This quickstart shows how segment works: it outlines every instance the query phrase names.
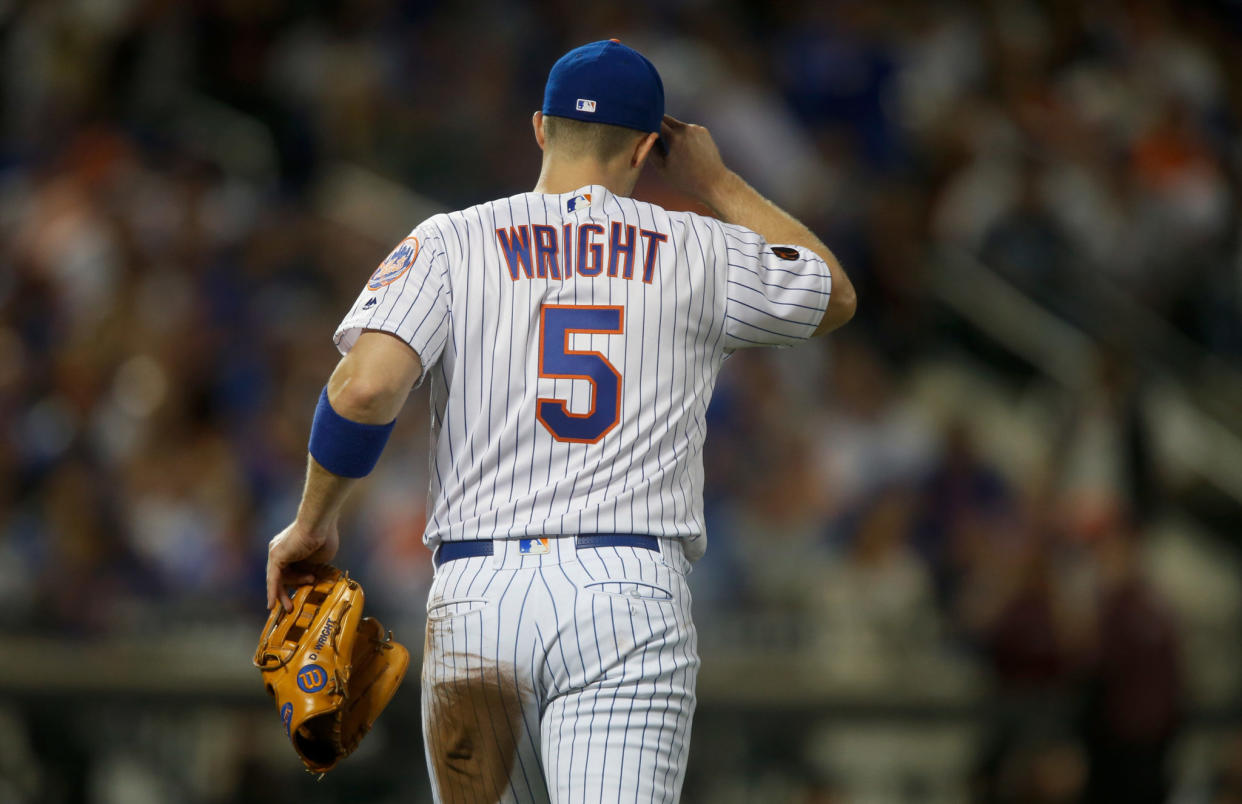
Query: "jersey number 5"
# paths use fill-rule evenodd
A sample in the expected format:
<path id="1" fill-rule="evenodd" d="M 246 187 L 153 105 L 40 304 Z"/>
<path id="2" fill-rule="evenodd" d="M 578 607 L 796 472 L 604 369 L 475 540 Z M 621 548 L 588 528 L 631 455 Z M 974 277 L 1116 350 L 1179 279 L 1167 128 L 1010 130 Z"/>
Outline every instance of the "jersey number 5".
<path id="1" fill-rule="evenodd" d="M 599 352 L 571 350 L 568 345 L 570 333 L 623 334 L 624 308 L 616 306 L 556 305 L 544 304 L 540 312 L 539 378 L 580 379 L 591 383 L 591 405 L 588 413 L 570 413 L 566 399 L 537 398 L 536 417 L 557 441 L 576 443 L 596 443 L 615 427 L 619 421 L 622 377 L 613 365 Z"/>

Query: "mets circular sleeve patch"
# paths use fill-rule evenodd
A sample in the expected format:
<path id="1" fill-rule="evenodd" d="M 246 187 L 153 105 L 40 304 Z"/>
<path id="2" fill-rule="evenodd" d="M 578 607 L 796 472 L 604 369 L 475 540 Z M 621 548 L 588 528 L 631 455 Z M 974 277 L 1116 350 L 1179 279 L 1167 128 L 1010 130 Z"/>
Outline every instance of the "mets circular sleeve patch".
<path id="1" fill-rule="evenodd" d="M 385 259 L 377 268 L 371 277 L 367 287 L 372 290 L 377 290 L 394 282 L 406 273 L 417 258 L 419 251 L 419 240 L 412 236 L 404 239 Z"/>

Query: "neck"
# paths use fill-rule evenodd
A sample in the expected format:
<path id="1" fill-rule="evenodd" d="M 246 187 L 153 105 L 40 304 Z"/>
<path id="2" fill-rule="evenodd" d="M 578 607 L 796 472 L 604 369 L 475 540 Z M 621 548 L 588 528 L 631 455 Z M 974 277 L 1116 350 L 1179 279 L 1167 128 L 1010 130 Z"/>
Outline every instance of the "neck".
<path id="1" fill-rule="evenodd" d="M 587 185 L 602 185 L 615 195 L 627 196 L 632 192 L 634 183 L 629 170 L 622 171 L 608 165 L 604 165 L 592 160 L 586 160 L 569 162 L 558 160 L 544 159 L 540 175 L 534 189 L 536 193 L 555 194 L 568 192 Z"/>

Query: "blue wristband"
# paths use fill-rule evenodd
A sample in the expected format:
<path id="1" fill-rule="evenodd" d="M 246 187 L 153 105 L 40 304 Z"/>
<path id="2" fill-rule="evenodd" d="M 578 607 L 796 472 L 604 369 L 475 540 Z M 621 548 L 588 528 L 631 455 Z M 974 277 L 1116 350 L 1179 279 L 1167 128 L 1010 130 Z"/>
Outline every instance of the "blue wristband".
<path id="1" fill-rule="evenodd" d="M 395 424 L 395 420 L 385 425 L 377 425 L 354 422 L 341 416 L 331 407 L 325 387 L 320 396 L 312 425 L 308 449 L 313 458 L 325 469 L 333 474 L 349 478 L 361 478 L 370 473 L 376 464 Z"/>

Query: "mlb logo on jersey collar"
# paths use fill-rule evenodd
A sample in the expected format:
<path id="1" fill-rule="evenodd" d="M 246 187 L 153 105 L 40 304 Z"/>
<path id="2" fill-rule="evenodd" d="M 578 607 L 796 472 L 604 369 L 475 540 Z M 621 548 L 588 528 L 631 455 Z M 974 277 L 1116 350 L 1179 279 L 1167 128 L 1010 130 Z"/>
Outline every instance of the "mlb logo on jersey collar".
<path id="1" fill-rule="evenodd" d="M 547 554 L 551 551 L 548 538 L 540 538 L 536 539 L 519 539 L 519 553 L 523 555 L 532 555 Z"/>
<path id="2" fill-rule="evenodd" d="M 590 193 L 576 195 L 567 201 L 567 212 L 573 212 L 591 204 L 592 197 Z"/>

